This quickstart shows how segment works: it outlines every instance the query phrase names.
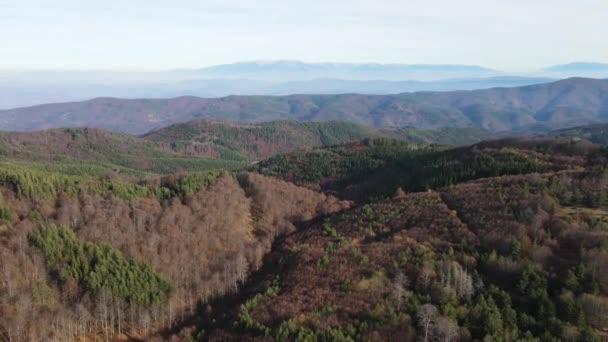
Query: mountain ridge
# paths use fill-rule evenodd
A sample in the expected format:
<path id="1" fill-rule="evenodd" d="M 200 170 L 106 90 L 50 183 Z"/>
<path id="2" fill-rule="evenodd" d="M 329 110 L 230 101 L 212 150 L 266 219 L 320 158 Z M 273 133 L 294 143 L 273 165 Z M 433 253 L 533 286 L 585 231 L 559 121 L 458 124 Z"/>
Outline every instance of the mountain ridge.
<path id="1" fill-rule="evenodd" d="M 166 70 L 162 71 L 62 70 L 0 70 L 0 110 L 39 104 L 72 101 L 80 101 L 98 97 L 141 98 L 169 98 L 184 95 L 207 97 L 218 97 L 232 95 L 284 95 L 308 93 L 325 94 L 350 93 L 373 94 L 392 94 L 414 91 L 440 91 L 484 89 L 500 86 L 517 86 L 540 83 L 571 77 L 608 78 L 608 69 L 605 63 L 591 62 L 577 62 L 549 66 L 532 70 L 500 70 L 477 65 L 460 64 L 338 63 L 310 63 L 299 61 L 257 61 L 215 65 L 199 68 Z"/>
<path id="2" fill-rule="evenodd" d="M 425 129 L 435 129 L 448 126 L 462 127 L 474 126 L 498 132 L 531 129 L 537 131 L 548 130 L 601 121 L 608 119 L 608 80 L 572 78 L 549 83 L 520 87 L 465 91 L 404 93 L 395 95 L 367 95 L 349 94 L 327 95 L 251 96 L 230 96 L 216 99 L 185 96 L 168 99 L 132 99 L 98 98 L 86 101 L 50 104 L 0 111 L 0 130 L 35 130 L 66 126 L 91 127 L 138 134 L 142 134 L 175 123 L 201 118 L 253 122 L 290 119 L 304 121 L 344 120 L 375 127 L 393 127 L 409 126 Z"/>
<path id="3" fill-rule="evenodd" d="M 377 129 L 346 122 L 311 122 L 277 121 L 258 123 L 243 123 L 200 119 L 184 123 L 176 124 L 139 136 L 93 128 L 60 128 L 28 132 L 18 132 L 0 131 L 0 160 L 9 160 L 44 170 L 72 174 L 86 173 L 99 175 L 116 174 L 135 176 L 193 171 L 217 168 L 231 169 L 244 167 L 249 163 L 284 153 L 323 146 L 376 138 L 395 139 L 416 143 L 428 144 L 457 145 L 473 143 L 492 136 L 489 132 L 472 128 L 453 128 L 436 131 L 427 131 L 410 128 L 388 129 Z"/>
<path id="4" fill-rule="evenodd" d="M 495 75 L 502 74 L 499 71 L 476 65 L 452 64 L 412 64 L 390 63 L 310 63 L 299 61 L 263 61 L 237 62 L 206 67 L 197 70 L 201 76 L 221 76 L 231 78 L 236 78 L 245 76 L 260 79 L 272 80 L 309 79 L 321 76 L 332 77 L 339 76 L 346 79 L 372 79 L 381 75 L 383 79 L 389 80 L 410 79 L 426 80 L 439 79 L 450 77 L 466 77 Z"/>

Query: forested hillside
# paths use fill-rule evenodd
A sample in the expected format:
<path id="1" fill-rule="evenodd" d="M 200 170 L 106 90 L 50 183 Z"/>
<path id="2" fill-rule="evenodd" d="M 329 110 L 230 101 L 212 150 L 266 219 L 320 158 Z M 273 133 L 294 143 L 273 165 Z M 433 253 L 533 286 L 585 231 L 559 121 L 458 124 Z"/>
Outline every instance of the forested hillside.
<path id="1" fill-rule="evenodd" d="M 207 156 L 231 160 L 259 160 L 300 149 L 359 141 L 365 138 L 390 137 L 410 142 L 430 144 L 455 145 L 471 144 L 492 136 L 491 132 L 474 127 L 452 128 L 433 130 L 421 130 L 410 127 L 377 129 L 345 121 L 306 122 L 290 121 L 275 121 L 253 124 L 230 122 L 217 122 L 206 120 L 195 120 L 185 123 L 177 124 L 143 135 L 144 139 L 159 143 L 164 149 L 190 156 Z"/>
<path id="2" fill-rule="evenodd" d="M 391 194 L 398 186 L 409 191 L 422 191 L 449 185 L 476 178 L 497 176 L 507 174 L 521 174 L 583 167 L 586 162 L 585 155 L 600 148 L 585 141 L 574 143 L 567 139 L 525 138 L 512 138 L 485 142 L 470 146 L 449 149 L 445 147 L 410 143 L 388 139 L 368 139 L 358 143 L 345 144 L 275 156 L 259 163 L 251 168 L 263 174 L 281 178 L 302 185 L 317 189 L 339 193 L 343 196 L 354 199 L 372 199 Z"/>
<path id="3" fill-rule="evenodd" d="M 483 340 L 488 341 L 597 341 L 608 338 L 608 283 L 606 277 L 608 258 L 605 200 L 584 204 L 567 198 L 574 192 L 598 186 L 595 176 L 581 172 L 489 178 L 423 193 L 397 194 L 392 198 L 346 211 L 308 225 L 280 242 L 270 257 L 271 268 L 259 275 L 260 279 L 246 290 L 241 306 L 222 307 L 201 319 L 199 334 L 212 341 L 263 340 L 361 340 L 414 341 L 418 340 L 449 341 Z"/>
<path id="4" fill-rule="evenodd" d="M 417 340 L 466 341 L 470 340 L 595 341 L 607 337 L 608 203 L 608 155 L 605 149 L 584 140 L 565 138 L 512 138 L 481 142 L 471 146 L 450 147 L 372 136 L 359 141 L 295 151 L 235 169 L 218 169 L 161 174 L 156 166 L 147 170 L 138 164 L 106 174 L 69 166 L 80 158 L 120 166 L 120 158 L 150 160 L 150 165 L 162 165 L 167 155 L 198 160 L 178 143 L 165 145 L 158 141 L 205 141 L 256 158 L 251 142 L 294 134 L 304 144 L 311 142 L 325 144 L 358 138 L 362 127 L 335 123 L 325 125 L 282 122 L 263 125 L 225 126 L 199 122 L 186 126 L 175 126 L 143 138 L 92 130 L 59 130 L 42 133 L 46 145 L 24 133 L 4 133 L 4 159 L 0 165 L 0 337 L 5 341 L 76 340 L 328 341 Z M 56 149 L 56 157 L 37 162 L 51 149 Z"/>
<path id="5" fill-rule="evenodd" d="M 594 124 L 592 125 L 575 127 L 571 128 L 567 128 L 551 132 L 551 135 L 555 136 L 572 138 L 577 139 L 585 139 L 591 141 L 595 143 L 604 145 L 608 144 L 608 124 Z"/>
<path id="6" fill-rule="evenodd" d="M 223 121 L 194 120 L 189 122 L 170 126 L 139 137 L 127 134 L 89 128 L 65 128 L 31 132 L 0 132 L 0 158 L 35 168 L 63 173 L 97 175 L 118 174 L 136 176 L 218 168 L 233 169 L 245 166 L 249 162 L 265 159 L 281 153 L 291 152 L 295 150 L 355 141 L 376 137 L 394 137 L 401 140 L 422 143 L 434 143 L 450 145 L 470 144 L 491 136 L 490 132 L 474 128 L 453 128 L 437 130 L 420 130 L 412 128 L 395 128 L 378 130 L 348 122 L 331 121 L 319 122 L 276 121 L 257 124 L 246 124 Z"/>
<path id="7" fill-rule="evenodd" d="M 118 334 L 134 337 L 144 337 L 172 326 L 195 312 L 199 303 L 238 290 L 249 273 L 259 268 L 275 237 L 294 230 L 293 224 L 348 207 L 349 203 L 287 183 L 258 175 L 245 173 L 234 175 L 224 172 L 197 173 L 178 177 L 169 176 L 137 184 L 120 181 L 60 175 L 33 171 L 23 168 L 3 169 L 0 178 L 1 189 L 0 216 L 1 255 L 0 336 L 9 341 L 24 341 L 52 339 L 61 340 L 107 339 Z"/>
<path id="8" fill-rule="evenodd" d="M 98 98 L 88 101 L 48 104 L 0 111 L 0 130 L 36 130 L 71 126 L 100 128 L 136 134 L 141 134 L 173 124 L 200 118 L 246 122 L 259 122 L 277 120 L 319 121 L 336 120 L 345 120 L 374 127 L 403 127 L 408 126 L 425 129 L 472 126 L 493 131 L 543 131 L 605 120 L 607 113 L 608 80 L 574 78 L 548 83 L 521 87 L 463 91 L 405 93 L 393 95 L 366 95 L 350 94 L 328 95 L 252 96 L 234 96 L 212 99 L 185 96 L 171 99 L 132 99 Z"/>
<path id="9" fill-rule="evenodd" d="M 514 139 L 481 144 L 466 152 L 475 154 L 468 158 L 463 150 L 437 151 L 414 150 L 417 158 L 431 154 L 444 172 L 431 172 L 426 163 L 410 164 L 399 171 L 401 183 L 412 186 L 412 193 L 396 187 L 392 194 L 306 224 L 295 233 L 288 236 L 275 247 L 264 268 L 243 292 L 245 298 L 236 305 L 221 306 L 201 316 L 197 336 L 213 341 L 262 340 L 324 340 L 459 341 L 475 340 L 496 341 L 600 341 L 608 338 L 608 284 L 605 276 L 608 269 L 608 218 L 606 152 L 594 146 L 547 139 L 528 140 Z M 344 159 L 336 169 L 343 179 L 358 179 L 347 175 L 370 171 L 360 165 L 372 165 L 379 152 L 369 152 L 360 146 L 350 150 L 350 156 L 337 155 L 329 160 Z M 410 174 L 429 176 L 418 183 L 408 178 Z M 389 163 L 377 167 L 383 169 L 402 166 Z M 416 192 L 421 185 L 431 190 Z M 491 176 L 467 182 L 462 180 Z M 524 175 L 501 176 L 511 173 Z"/>
<path id="10" fill-rule="evenodd" d="M 0 155 L 3 159 L 50 171 L 72 174 L 99 175 L 114 173 L 139 176 L 156 173 L 163 174 L 179 171 L 191 171 L 215 168 L 225 168 L 230 169 L 242 166 L 240 162 L 217 158 L 200 156 L 196 158 L 164 149 L 157 144 L 138 137 L 126 134 L 88 128 L 66 128 L 32 132 L 0 132 Z"/>

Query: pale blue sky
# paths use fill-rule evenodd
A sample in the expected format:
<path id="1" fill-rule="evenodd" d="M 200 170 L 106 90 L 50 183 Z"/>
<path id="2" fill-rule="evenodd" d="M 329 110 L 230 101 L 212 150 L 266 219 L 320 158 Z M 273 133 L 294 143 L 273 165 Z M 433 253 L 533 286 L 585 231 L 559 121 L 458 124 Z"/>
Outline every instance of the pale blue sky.
<path id="1" fill-rule="evenodd" d="M 525 70 L 547 65 L 579 61 L 608 62 L 608 0 L 380 0 L 368 1 L 346 0 L 313 0 L 301 1 L 279 0 L 162 0 L 0 0 L 0 69 L 124 69 L 152 70 L 182 68 L 195 68 L 238 61 L 287 59 L 317 62 L 442 63 L 476 64 L 504 70 Z"/>

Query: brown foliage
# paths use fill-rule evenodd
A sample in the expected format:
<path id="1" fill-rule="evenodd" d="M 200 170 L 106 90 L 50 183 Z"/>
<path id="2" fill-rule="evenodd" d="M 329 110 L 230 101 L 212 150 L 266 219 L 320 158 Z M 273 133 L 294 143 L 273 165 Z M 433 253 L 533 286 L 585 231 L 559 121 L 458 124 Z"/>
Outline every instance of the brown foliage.
<path id="1" fill-rule="evenodd" d="M 197 302 L 237 290 L 251 272 L 259 268 L 275 237 L 293 229 L 295 223 L 311 219 L 321 214 L 332 212 L 348 207 L 349 203 L 283 182 L 252 174 L 244 174 L 237 180 L 228 174 L 224 174 L 205 190 L 189 195 L 185 199 L 174 198 L 163 203 L 151 198 L 124 200 L 108 194 L 102 196 L 84 193 L 74 196 L 59 194 L 52 204 L 28 202 L 4 189 L 6 202 L 13 206 L 19 218 L 7 231 L 0 232 L 0 311 L 3 317 L 13 317 L 0 324 L 0 331 L 10 331 L 12 340 L 27 339 L 40 340 L 51 328 L 61 330 L 66 337 L 76 333 L 75 327 L 89 327 L 94 321 L 103 322 L 104 332 L 128 324 L 138 326 L 149 332 L 160 324 L 170 326 L 186 314 L 193 312 Z M 144 261 L 170 281 L 173 287 L 172 295 L 165 308 L 146 313 L 138 309 L 128 309 L 129 315 L 121 313 L 123 305 L 113 299 L 103 302 L 104 310 L 87 313 L 86 309 L 75 318 L 68 313 L 75 312 L 74 307 L 84 304 L 84 308 L 101 307 L 81 292 L 76 283 L 70 280 L 58 285 L 56 302 L 44 310 L 22 301 L 31 302 L 31 292 L 34 285 L 48 278 L 43 261 L 27 241 L 28 233 L 40 224 L 40 220 L 71 227 L 82 240 L 108 243 L 123 252 L 127 257 Z M 177 180 L 178 176 L 162 178 L 159 182 L 168 183 Z M 35 324 L 38 328 L 37 335 L 28 335 Z M 33 211 L 40 214 L 36 219 L 28 218 Z M 51 311 L 54 319 L 42 320 Z M 73 319 L 81 321 L 81 325 L 73 323 Z"/>

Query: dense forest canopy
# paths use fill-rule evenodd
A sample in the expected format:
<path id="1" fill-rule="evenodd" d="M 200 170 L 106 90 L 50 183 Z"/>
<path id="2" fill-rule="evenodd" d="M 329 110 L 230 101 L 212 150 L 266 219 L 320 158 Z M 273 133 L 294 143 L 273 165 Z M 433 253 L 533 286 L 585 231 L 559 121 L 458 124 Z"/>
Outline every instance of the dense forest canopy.
<path id="1" fill-rule="evenodd" d="M 305 340 L 309 341 L 407 340 L 600 341 L 608 336 L 608 295 L 608 150 L 573 136 L 498 139 L 461 147 L 430 144 L 428 140 L 391 134 L 372 134 L 355 125 L 278 122 L 262 125 L 211 124 L 203 121 L 135 137 L 88 129 L 45 131 L 37 135 L 4 133 L 0 169 L 0 341 L 122 339 L 161 340 Z M 221 157 L 201 158 L 202 150 L 191 146 L 210 143 L 225 148 Z M 282 151 L 261 148 L 267 142 L 291 141 L 294 145 Z M 60 148 L 55 157 L 41 159 L 51 145 Z M 170 163 L 187 159 L 191 169 Z M 210 160 L 234 162 L 230 164 L 198 164 Z M 270 157 L 250 165 L 246 161 Z"/>

